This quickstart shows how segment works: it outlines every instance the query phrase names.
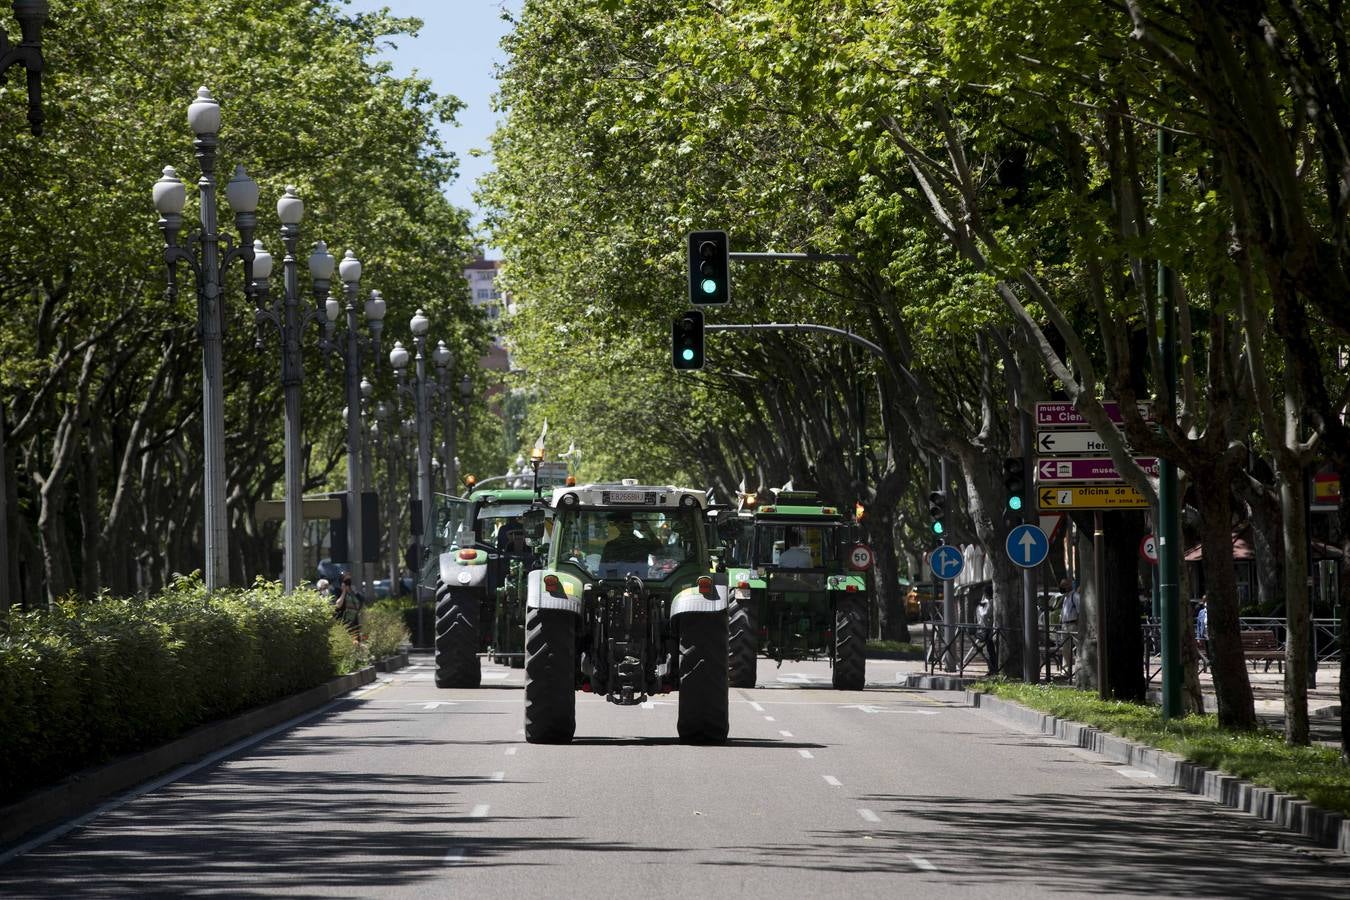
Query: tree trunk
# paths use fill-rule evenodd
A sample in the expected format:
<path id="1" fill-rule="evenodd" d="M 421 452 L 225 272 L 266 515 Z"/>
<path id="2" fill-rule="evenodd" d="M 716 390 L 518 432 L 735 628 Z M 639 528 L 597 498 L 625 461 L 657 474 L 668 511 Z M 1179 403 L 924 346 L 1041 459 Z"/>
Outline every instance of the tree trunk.
<path id="1" fill-rule="evenodd" d="M 1208 624 L 1212 654 L 1211 663 L 1220 725 L 1239 730 L 1251 730 L 1257 726 L 1253 696 L 1241 643 L 1236 579 L 1232 557 L 1231 514 L 1232 509 L 1229 473 L 1225 466 L 1205 472 L 1192 473 L 1195 478 L 1195 495 L 1201 515 L 1203 560 L 1207 590 Z M 1185 609 L 1182 614 L 1190 618 L 1190 609 Z"/>
<path id="2" fill-rule="evenodd" d="M 1293 745 L 1309 745 L 1309 730 L 1307 695 L 1309 669 L 1310 607 L 1307 582 L 1308 570 L 1308 552 L 1306 522 L 1306 494 L 1303 468 L 1286 453 L 1278 453 L 1282 530 L 1284 549 L 1284 581 L 1286 624 L 1286 655 L 1284 679 L 1284 730 L 1286 743 Z"/>
<path id="3" fill-rule="evenodd" d="M 910 636 L 899 584 L 897 557 L 893 539 L 893 512 L 888 509 L 874 509 L 869 517 L 871 521 L 867 531 L 876 555 L 873 584 L 877 599 L 877 607 L 881 615 L 881 639 L 909 642 Z"/>
<path id="4" fill-rule="evenodd" d="M 1104 605 L 1107 695 L 1116 699 L 1143 702 L 1146 698 L 1143 671 L 1143 647 L 1138 597 L 1138 547 L 1145 533 L 1143 514 L 1139 512 L 1109 512 L 1103 514 L 1104 565 Z"/>
<path id="5" fill-rule="evenodd" d="M 1078 650 L 1075 654 L 1075 686 L 1082 690 L 1098 690 L 1097 661 L 1101 638 L 1098 629 L 1098 611 L 1101 598 L 1097 590 L 1096 563 L 1093 547 L 1092 528 L 1083 529 L 1075 520 L 1072 534 L 1076 535 L 1076 555 L 1079 563 L 1077 573 L 1080 595 Z"/>

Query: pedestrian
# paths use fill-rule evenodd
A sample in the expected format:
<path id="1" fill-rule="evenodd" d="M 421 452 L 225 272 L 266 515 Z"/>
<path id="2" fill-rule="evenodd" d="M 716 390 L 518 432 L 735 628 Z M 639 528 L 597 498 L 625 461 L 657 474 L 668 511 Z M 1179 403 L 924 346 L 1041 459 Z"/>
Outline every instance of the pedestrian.
<path id="1" fill-rule="evenodd" d="M 341 579 L 339 592 L 334 604 L 334 616 L 342 622 L 353 635 L 359 634 L 361 610 L 363 603 L 363 599 L 359 593 L 353 589 L 352 577 L 348 574 L 344 574 Z"/>
<path id="2" fill-rule="evenodd" d="M 1198 642 L 1205 643 L 1208 639 L 1207 594 L 1200 599 L 1195 622 L 1195 635 Z"/>
<path id="3" fill-rule="evenodd" d="M 1061 644 L 1064 654 L 1064 661 L 1066 669 L 1072 670 L 1074 647 L 1077 639 L 1080 605 L 1080 596 L 1077 586 L 1066 576 L 1060 581 L 1061 598 L 1060 621 L 1062 631 Z"/>
<path id="4" fill-rule="evenodd" d="M 327 578 L 320 578 L 315 584 L 315 589 L 321 596 L 325 594 L 331 594 L 331 585 Z"/>

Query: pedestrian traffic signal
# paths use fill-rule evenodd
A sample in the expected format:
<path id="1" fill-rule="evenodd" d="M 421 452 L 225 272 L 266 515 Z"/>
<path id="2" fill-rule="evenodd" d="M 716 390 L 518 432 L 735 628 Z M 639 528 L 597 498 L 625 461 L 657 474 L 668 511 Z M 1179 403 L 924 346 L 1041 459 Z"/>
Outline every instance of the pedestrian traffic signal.
<path id="1" fill-rule="evenodd" d="M 947 498 L 945 492 L 940 490 L 929 493 L 929 515 L 933 519 L 932 526 L 933 533 L 940 536 L 944 534 L 944 528 L 942 520 L 945 512 Z"/>
<path id="2" fill-rule="evenodd" d="M 730 297 L 729 272 L 729 242 L 725 231 L 697 231 L 689 234 L 688 243 L 689 296 L 691 304 L 728 304 Z"/>
<path id="3" fill-rule="evenodd" d="M 698 370 L 704 368 L 704 316 L 701 310 L 690 310 L 674 320 L 672 328 L 672 357 L 673 365 L 676 370 Z"/>
<path id="4" fill-rule="evenodd" d="M 1010 457 L 1003 459 L 1003 481 L 1007 498 L 1005 512 L 1006 517 L 1017 519 L 1019 524 L 1026 504 L 1026 492 L 1025 461 L 1021 458 Z"/>

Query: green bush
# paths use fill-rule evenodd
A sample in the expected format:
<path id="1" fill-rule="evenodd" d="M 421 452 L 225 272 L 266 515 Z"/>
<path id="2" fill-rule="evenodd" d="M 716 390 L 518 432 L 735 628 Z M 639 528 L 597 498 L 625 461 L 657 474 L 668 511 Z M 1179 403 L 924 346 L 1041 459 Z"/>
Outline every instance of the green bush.
<path id="1" fill-rule="evenodd" d="M 310 590 L 285 595 L 278 584 L 260 582 L 251 588 L 208 595 L 199 580 L 185 577 L 151 599 L 101 597 L 90 604 L 64 600 L 48 610 L 0 618 L 0 759 L 0 800 L 7 800 L 86 766 L 166 741 L 192 727 L 323 683 L 339 671 L 331 649 L 329 604 Z"/>
<path id="2" fill-rule="evenodd" d="M 381 659 L 398 653 L 403 645 L 410 642 L 410 634 L 406 624 L 404 613 L 400 604 L 381 601 L 368 608 L 363 614 L 362 630 L 373 659 Z"/>
<path id="3" fill-rule="evenodd" d="M 330 659 L 337 674 L 345 675 L 365 667 L 371 664 L 371 654 L 367 645 L 351 633 L 345 625 L 335 621 L 330 623 L 327 636 L 327 646 Z"/>

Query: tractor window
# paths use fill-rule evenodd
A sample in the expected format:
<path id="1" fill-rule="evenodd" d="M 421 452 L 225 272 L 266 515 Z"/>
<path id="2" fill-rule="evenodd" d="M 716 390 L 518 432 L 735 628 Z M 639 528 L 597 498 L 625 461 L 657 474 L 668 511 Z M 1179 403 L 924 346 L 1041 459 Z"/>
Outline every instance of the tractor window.
<path id="1" fill-rule="evenodd" d="M 616 579 L 633 573 L 647 580 L 663 580 L 685 561 L 697 559 L 700 549 L 697 535 L 701 526 L 692 510 L 646 509 L 570 510 L 559 513 L 560 522 L 556 527 L 560 558 L 579 566 L 595 578 Z"/>
<path id="2" fill-rule="evenodd" d="M 771 523 L 762 521 L 756 525 L 754 560 L 757 565 L 770 565 L 785 568 L 801 569 L 822 568 L 833 562 L 836 554 L 836 530 L 833 526 L 817 523 Z"/>
<path id="3" fill-rule="evenodd" d="M 430 548 L 439 552 L 449 548 L 466 546 L 472 543 L 473 523 L 469 517 L 470 502 L 466 499 L 453 497 L 443 494 L 435 494 Z"/>
<path id="4" fill-rule="evenodd" d="M 717 531 L 719 544 L 728 548 L 727 558 L 723 562 L 730 567 L 750 567 L 753 563 L 754 525 L 749 519 L 735 518 L 728 518 L 719 523 Z"/>

